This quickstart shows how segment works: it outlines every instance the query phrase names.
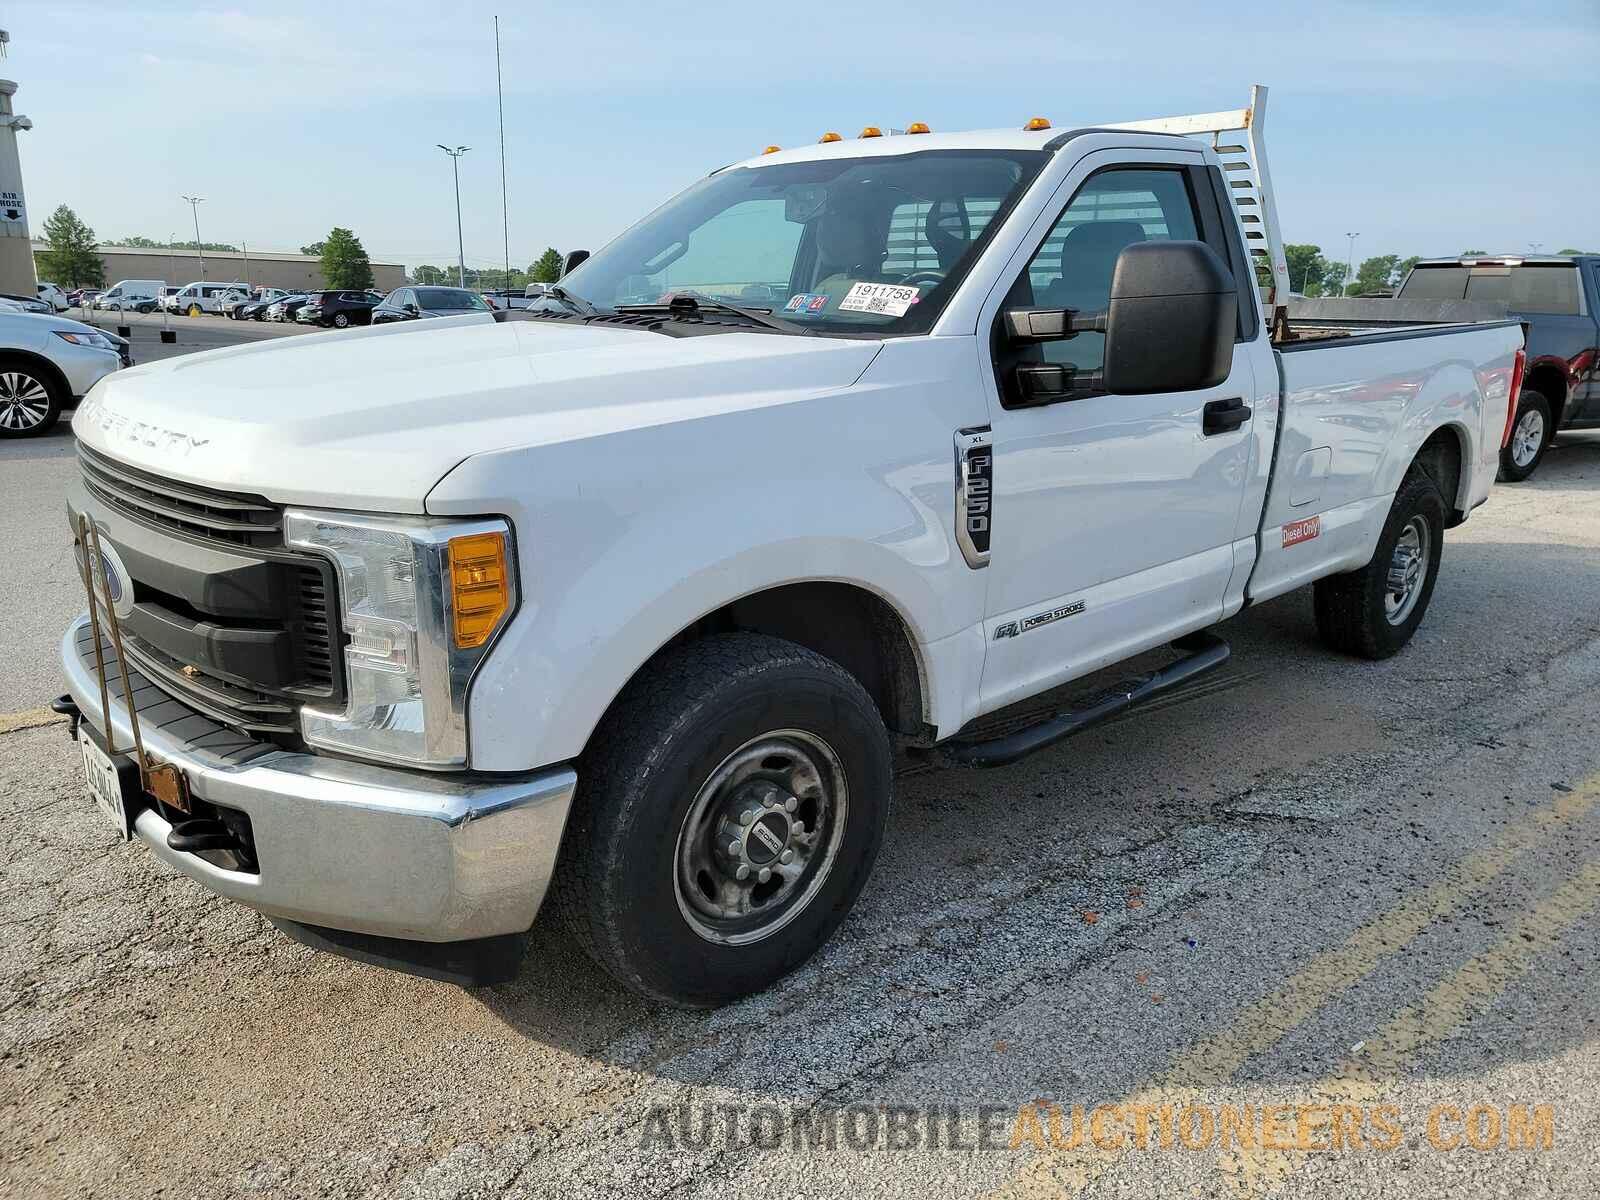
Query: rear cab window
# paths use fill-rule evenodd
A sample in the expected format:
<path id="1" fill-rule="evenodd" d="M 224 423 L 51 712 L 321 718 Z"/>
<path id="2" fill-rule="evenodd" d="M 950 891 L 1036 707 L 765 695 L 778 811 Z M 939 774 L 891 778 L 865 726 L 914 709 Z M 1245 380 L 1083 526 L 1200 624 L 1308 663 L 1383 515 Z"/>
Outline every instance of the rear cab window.
<path id="1" fill-rule="evenodd" d="M 1466 264 L 1420 265 L 1413 269 L 1399 292 L 1401 298 L 1449 301 L 1456 300 L 1503 302 L 1513 311 L 1566 315 L 1574 315 L 1583 311 L 1578 273 L 1574 263 L 1481 263 L 1470 266 Z"/>

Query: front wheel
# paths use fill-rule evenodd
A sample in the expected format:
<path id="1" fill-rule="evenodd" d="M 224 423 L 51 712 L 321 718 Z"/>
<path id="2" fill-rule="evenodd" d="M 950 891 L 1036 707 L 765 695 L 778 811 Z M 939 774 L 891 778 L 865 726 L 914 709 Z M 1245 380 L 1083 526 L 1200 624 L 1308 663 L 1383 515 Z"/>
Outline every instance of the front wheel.
<path id="1" fill-rule="evenodd" d="M 1509 442 L 1501 453 L 1499 477 L 1503 481 L 1520 482 L 1530 477 L 1537 468 L 1554 434 L 1553 413 L 1548 399 L 1541 392 L 1524 389 L 1520 396 L 1517 415 Z"/>
<path id="2" fill-rule="evenodd" d="M 731 634 L 700 641 L 670 653 L 640 673 L 597 729 L 581 767 L 579 792 L 551 894 L 552 907 L 590 956 L 621 983 L 644 995 L 682 1006 L 709 1007 L 764 989 L 808 959 L 843 921 L 870 873 L 885 832 L 892 788 L 890 743 L 882 719 L 861 684 L 834 662 L 792 643 L 757 634 Z"/>
<path id="3" fill-rule="evenodd" d="M 64 389 L 44 372 L 27 362 L 0 358 L 0 439 L 39 436 L 56 424 L 65 401 Z"/>
<path id="4" fill-rule="evenodd" d="M 332 322 L 335 327 L 341 329 L 349 328 L 351 322 L 348 314 L 342 312 L 334 315 Z"/>
<path id="5" fill-rule="evenodd" d="M 1364 568 L 1318 580 L 1314 587 L 1314 606 L 1317 628 L 1324 642 L 1336 651 L 1376 660 L 1391 656 L 1407 645 L 1428 608 L 1440 564 L 1446 513 L 1443 498 L 1431 478 L 1414 467 L 1406 476 L 1394 500 L 1372 560 Z"/>

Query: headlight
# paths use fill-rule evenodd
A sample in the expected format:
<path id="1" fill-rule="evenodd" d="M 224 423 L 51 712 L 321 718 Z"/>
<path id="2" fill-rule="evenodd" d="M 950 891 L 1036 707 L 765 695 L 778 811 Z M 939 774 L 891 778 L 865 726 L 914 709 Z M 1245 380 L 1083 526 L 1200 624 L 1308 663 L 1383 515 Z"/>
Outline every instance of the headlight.
<path id="1" fill-rule="evenodd" d="M 73 344 L 110 351 L 117 352 L 118 346 L 110 337 L 98 331 L 83 332 L 54 330 L 55 335 L 60 338 Z"/>
<path id="2" fill-rule="evenodd" d="M 342 713 L 302 708 L 301 729 L 306 743 L 366 757 L 438 770 L 467 765 L 466 698 L 472 675 L 515 606 L 517 597 L 511 532 L 503 520 L 452 521 L 379 517 L 292 509 L 285 513 L 286 544 L 330 558 L 337 570 L 344 632 L 347 699 Z"/>

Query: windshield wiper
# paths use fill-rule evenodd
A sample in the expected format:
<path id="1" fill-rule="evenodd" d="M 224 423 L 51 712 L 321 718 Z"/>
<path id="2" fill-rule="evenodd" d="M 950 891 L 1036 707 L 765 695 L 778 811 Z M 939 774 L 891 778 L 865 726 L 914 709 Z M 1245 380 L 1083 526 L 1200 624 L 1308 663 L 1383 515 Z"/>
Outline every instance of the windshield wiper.
<path id="1" fill-rule="evenodd" d="M 724 311 L 732 313 L 762 327 L 781 332 L 808 335 L 814 334 L 814 330 L 794 322 L 771 316 L 769 310 L 750 309 L 724 301 L 708 300 L 702 301 L 694 296 L 676 296 L 668 304 L 647 304 L 617 305 L 616 312 L 660 312 L 669 315 L 693 316 L 703 310 Z"/>
<path id="2" fill-rule="evenodd" d="M 598 308 L 585 299 L 571 293 L 558 284 L 547 285 L 543 295 L 564 303 L 574 311 L 584 316 L 594 316 L 599 314 Z"/>

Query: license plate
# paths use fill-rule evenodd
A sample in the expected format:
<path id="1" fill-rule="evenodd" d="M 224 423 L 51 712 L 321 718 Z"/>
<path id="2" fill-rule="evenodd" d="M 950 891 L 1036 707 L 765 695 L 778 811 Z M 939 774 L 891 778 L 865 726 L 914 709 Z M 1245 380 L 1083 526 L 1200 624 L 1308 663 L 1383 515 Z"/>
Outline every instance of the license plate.
<path id="1" fill-rule="evenodd" d="M 90 796 L 123 840 L 130 840 L 131 832 L 121 779 L 117 768 L 110 757 L 87 736 L 80 734 L 79 742 L 87 787 Z"/>

